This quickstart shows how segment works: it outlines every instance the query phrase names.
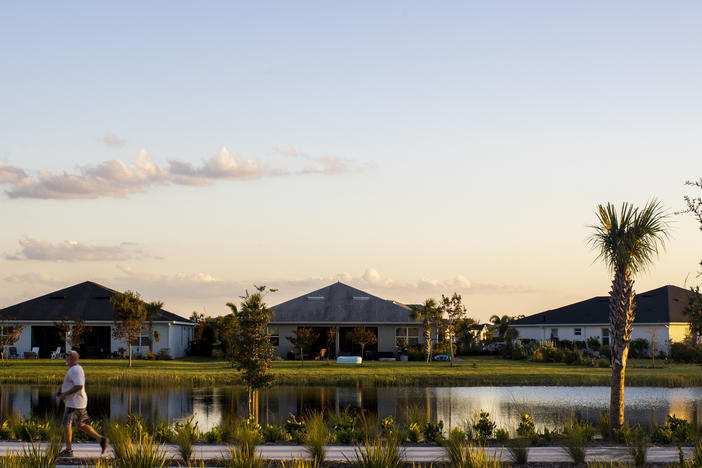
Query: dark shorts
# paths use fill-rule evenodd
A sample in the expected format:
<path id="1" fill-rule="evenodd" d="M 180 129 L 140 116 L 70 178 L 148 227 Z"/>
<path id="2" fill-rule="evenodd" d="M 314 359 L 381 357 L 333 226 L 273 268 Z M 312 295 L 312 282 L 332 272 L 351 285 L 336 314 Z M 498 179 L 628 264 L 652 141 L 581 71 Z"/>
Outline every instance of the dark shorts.
<path id="1" fill-rule="evenodd" d="M 63 427 L 78 426 L 89 423 L 89 420 L 86 408 L 76 408 L 66 407 L 64 413 L 62 424 Z"/>

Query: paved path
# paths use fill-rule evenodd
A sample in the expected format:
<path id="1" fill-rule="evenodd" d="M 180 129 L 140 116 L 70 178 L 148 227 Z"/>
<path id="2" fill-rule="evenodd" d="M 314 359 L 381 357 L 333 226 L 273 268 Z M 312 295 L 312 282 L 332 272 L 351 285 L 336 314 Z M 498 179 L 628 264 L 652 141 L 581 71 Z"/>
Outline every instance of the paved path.
<path id="1" fill-rule="evenodd" d="M 547 447 L 529 447 L 529 463 L 550 463 L 571 462 L 570 458 L 564 451 L 562 447 L 554 446 Z M 304 447 L 293 445 L 265 445 L 258 447 L 258 451 L 267 459 L 282 459 L 287 460 L 305 458 L 306 454 Z M 587 449 L 586 461 L 630 461 L 627 449 L 621 446 L 595 446 Z M 446 451 L 441 447 L 405 447 L 403 451 L 405 460 L 411 462 L 427 462 L 446 461 Z M 666 447 L 649 447 L 647 459 L 649 463 L 669 463 L 678 461 L 678 451 L 676 446 Z M 230 448 L 226 445 L 194 445 L 194 454 L 199 459 L 217 459 L 227 455 Z M 336 461 L 355 460 L 355 447 L 345 446 L 330 446 L 327 450 L 327 459 Z M 97 458 L 100 454 L 100 449 L 97 443 L 73 443 L 74 458 Z M 0 456 L 9 453 L 20 453 L 28 444 L 20 442 L 0 442 Z M 493 454 L 501 455 L 501 461 L 513 461 L 508 450 L 497 447 L 490 447 L 485 449 Z M 166 448 L 169 455 L 178 458 L 177 446 L 169 443 Z M 687 458 L 692 450 L 691 446 L 683 448 Z M 108 451 L 108 456 L 112 456 L 112 452 Z"/>

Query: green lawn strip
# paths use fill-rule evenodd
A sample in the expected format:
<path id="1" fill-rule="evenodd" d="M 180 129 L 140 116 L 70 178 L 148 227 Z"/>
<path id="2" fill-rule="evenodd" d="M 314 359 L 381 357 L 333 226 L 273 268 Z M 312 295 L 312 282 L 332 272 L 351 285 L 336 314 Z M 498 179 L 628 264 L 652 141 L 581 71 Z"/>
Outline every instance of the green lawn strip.
<path id="1" fill-rule="evenodd" d="M 281 385 L 316 385 L 419 386 L 584 386 L 609 385 L 611 369 L 551 363 L 538 363 L 508 360 L 489 357 L 468 357 L 451 368 L 447 362 L 381 362 L 369 361 L 362 366 L 337 364 L 333 362 L 319 361 L 305 362 L 302 367 L 299 362 L 285 361 L 274 362 L 275 383 Z M 89 384 L 98 384 L 124 386 L 204 386 L 241 384 L 239 373 L 227 362 L 219 360 L 186 359 L 173 361 L 135 361 L 131 370 L 123 360 L 82 360 Z M 652 370 L 647 360 L 632 360 L 627 371 L 627 385 L 636 386 L 679 387 L 702 386 L 702 372 L 699 366 L 692 364 L 660 364 Z M 0 366 L 0 384 L 61 384 L 66 369 L 61 360 L 12 360 Z"/>

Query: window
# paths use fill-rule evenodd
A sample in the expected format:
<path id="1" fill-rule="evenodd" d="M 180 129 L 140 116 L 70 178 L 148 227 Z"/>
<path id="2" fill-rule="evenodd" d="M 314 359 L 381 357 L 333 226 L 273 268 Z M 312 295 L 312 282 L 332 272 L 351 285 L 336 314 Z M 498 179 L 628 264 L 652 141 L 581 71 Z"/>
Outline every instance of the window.
<path id="1" fill-rule="evenodd" d="M 269 338 L 269 342 L 275 347 L 279 346 L 279 330 L 277 327 L 273 327 L 268 329 L 269 334 L 270 332 Z"/>
<path id="2" fill-rule="evenodd" d="M 131 343 L 132 346 L 145 347 L 149 347 L 150 343 L 150 338 L 148 332 L 144 332 Z"/>
<path id="3" fill-rule="evenodd" d="M 582 337 L 582 329 L 580 328 L 574 328 L 574 336 L 580 337 L 581 335 Z"/>
<path id="4" fill-rule="evenodd" d="M 400 347 L 401 340 L 408 345 L 415 345 L 419 343 L 419 328 L 415 327 L 396 327 L 396 345 Z"/>
<path id="5" fill-rule="evenodd" d="M 550 334 L 550 338 L 553 339 L 558 339 L 558 328 L 552 328 Z"/>
<path id="6" fill-rule="evenodd" d="M 602 345 L 609 345 L 610 343 L 610 332 L 609 328 L 603 328 L 601 329 L 602 339 Z"/>

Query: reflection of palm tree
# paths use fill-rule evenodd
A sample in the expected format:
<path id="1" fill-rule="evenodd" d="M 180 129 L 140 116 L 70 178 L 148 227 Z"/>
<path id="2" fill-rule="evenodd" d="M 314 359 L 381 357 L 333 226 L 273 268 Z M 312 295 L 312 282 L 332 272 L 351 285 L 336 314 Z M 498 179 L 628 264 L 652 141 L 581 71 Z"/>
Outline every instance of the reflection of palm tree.
<path id="1" fill-rule="evenodd" d="M 613 273 L 609 304 L 610 312 L 610 339 L 612 372 L 609 421 L 613 430 L 621 427 L 624 421 L 624 383 L 627 360 L 635 316 L 635 296 L 633 275 L 649 266 L 668 236 L 667 215 L 663 213 L 659 203 L 654 200 L 646 204 L 642 210 L 624 202 L 618 214 L 613 204 L 598 205 L 598 224 L 590 227 L 594 229 L 590 242 Z"/>
<path id="2" fill-rule="evenodd" d="M 411 318 L 414 320 L 422 320 L 423 324 L 425 344 L 425 351 L 426 361 L 430 363 L 432 347 L 431 334 L 433 324 L 440 318 L 440 314 L 437 303 L 433 298 L 430 298 L 425 300 L 424 304 L 420 306 L 412 306 L 411 311 Z"/>

